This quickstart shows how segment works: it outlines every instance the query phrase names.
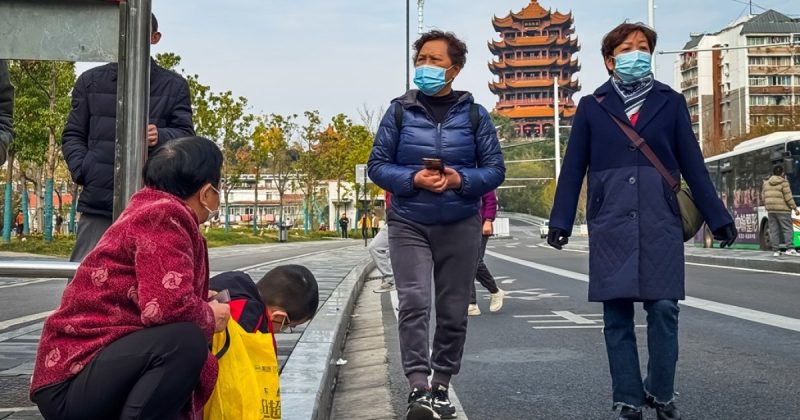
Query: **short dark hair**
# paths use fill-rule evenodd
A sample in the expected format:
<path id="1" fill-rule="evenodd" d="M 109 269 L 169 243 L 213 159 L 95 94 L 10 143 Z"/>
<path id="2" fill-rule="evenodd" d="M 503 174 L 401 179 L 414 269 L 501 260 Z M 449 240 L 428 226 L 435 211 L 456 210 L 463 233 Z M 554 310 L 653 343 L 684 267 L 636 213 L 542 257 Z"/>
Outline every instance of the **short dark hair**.
<path id="1" fill-rule="evenodd" d="M 264 306 L 278 306 L 285 309 L 291 321 L 295 322 L 312 318 L 316 312 L 319 304 L 319 291 L 317 281 L 309 269 L 304 266 L 291 264 L 276 267 L 268 272 L 256 284 Z"/>
<path id="2" fill-rule="evenodd" d="M 420 51 L 427 42 L 437 40 L 444 40 L 448 45 L 448 55 L 454 65 L 463 68 L 466 62 L 466 56 L 468 52 L 468 49 L 465 43 L 458 38 L 453 32 L 446 32 L 438 30 L 431 30 L 431 31 L 424 33 L 415 41 L 413 46 L 415 51 L 413 59 L 416 62 Z"/>
<path id="3" fill-rule="evenodd" d="M 627 37 L 632 33 L 638 31 L 642 32 L 647 40 L 650 51 L 654 53 L 657 40 L 657 33 L 651 28 L 643 24 L 637 23 L 628 23 L 626 22 L 619 25 L 606 34 L 602 39 L 601 48 L 602 57 L 604 61 L 608 57 L 613 56 L 613 51 L 624 42 Z M 609 71 L 609 75 L 613 72 Z"/>
<path id="4" fill-rule="evenodd" d="M 149 187 L 172 194 L 182 199 L 190 197 L 199 191 L 205 184 L 209 183 L 215 187 L 219 187 L 223 157 L 219 147 L 212 141 L 202 137 L 194 136 L 171 140 L 156 149 L 145 163 L 143 170 L 144 184 Z"/>
<path id="5" fill-rule="evenodd" d="M 773 175 L 780 176 L 784 175 L 784 169 L 782 165 L 775 165 L 773 168 Z"/>
<path id="6" fill-rule="evenodd" d="M 151 13 L 151 33 L 159 32 L 158 31 L 158 21 L 155 15 Z"/>

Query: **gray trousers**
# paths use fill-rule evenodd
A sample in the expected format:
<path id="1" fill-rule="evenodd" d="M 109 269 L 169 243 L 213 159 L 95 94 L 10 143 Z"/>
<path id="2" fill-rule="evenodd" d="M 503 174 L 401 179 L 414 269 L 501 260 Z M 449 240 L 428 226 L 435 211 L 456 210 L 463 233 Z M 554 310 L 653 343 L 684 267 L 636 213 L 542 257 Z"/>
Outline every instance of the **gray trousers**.
<path id="1" fill-rule="evenodd" d="M 791 213 L 781 213 L 769 212 L 768 218 L 770 241 L 774 251 L 785 250 L 788 248 L 793 249 L 793 231 Z"/>
<path id="2" fill-rule="evenodd" d="M 450 224 L 436 225 L 424 225 L 402 218 L 390 210 L 388 220 L 391 259 L 399 301 L 399 336 L 403 370 L 411 383 L 418 377 L 426 378 L 432 370 L 447 377 L 459 373 L 467 329 L 467 312 L 470 294 L 470 285 L 475 279 L 481 235 L 481 219 L 479 215 Z M 429 327 L 431 311 L 431 282 L 435 290 L 436 326 L 431 357 L 429 347 Z"/>
<path id="3" fill-rule="evenodd" d="M 389 240 L 389 231 L 388 224 L 385 224 L 378 232 L 369 244 L 368 246 L 368 250 L 379 272 L 384 276 L 392 276 L 393 274 L 390 257 Z"/>
<path id="4" fill-rule="evenodd" d="M 112 219 L 102 216 L 82 213 L 77 225 L 76 239 L 76 243 L 70 258 L 70 262 L 81 262 L 95 247 L 103 235 L 112 223 Z"/>
<path id="5" fill-rule="evenodd" d="M 492 294 L 496 294 L 499 290 L 495 280 L 484 262 L 484 256 L 489 236 L 482 236 L 481 245 L 478 261 L 476 276 L 476 278 L 480 284 Z M 477 302 L 475 283 L 473 281 L 470 285 L 471 289 L 470 304 L 476 304 Z"/>

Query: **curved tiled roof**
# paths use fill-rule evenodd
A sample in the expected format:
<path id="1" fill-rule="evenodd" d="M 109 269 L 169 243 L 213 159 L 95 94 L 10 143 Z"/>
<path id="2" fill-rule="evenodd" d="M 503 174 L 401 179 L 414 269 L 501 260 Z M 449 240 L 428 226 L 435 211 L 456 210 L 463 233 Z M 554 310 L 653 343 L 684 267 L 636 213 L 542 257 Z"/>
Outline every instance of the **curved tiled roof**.
<path id="1" fill-rule="evenodd" d="M 497 110 L 498 113 L 506 117 L 514 119 L 527 118 L 550 118 L 554 117 L 554 112 L 552 107 L 548 106 L 531 106 L 529 107 L 519 107 L 503 110 Z M 561 117 L 566 118 L 571 118 L 575 113 L 575 107 L 571 107 L 567 108 L 559 109 Z"/>
<path id="2" fill-rule="evenodd" d="M 553 78 L 541 78 L 539 79 L 515 80 L 509 80 L 505 82 L 490 82 L 489 86 L 492 91 L 500 90 L 510 88 L 525 88 L 548 87 L 553 86 Z M 574 80 L 563 80 L 559 82 L 559 86 L 566 87 L 577 90 L 579 87 L 579 82 Z"/>
<path id="3" fill-rule="evenodd" d="M 570 60 L 566 59 L 560 59 L 553 57 L 554 58 L 536 59 L 507 59 L 497 62 L 490 62 L 489 65 L 490 70 L 499 69 L 503 69 L 511 67 L 515 68 L 534 67 L 547 67 L 555 65 L 558 66 L 564 66 L 577 67 L 578 63 L 577 59 Z"/>
<path id="4" fill-rule="evenodd" d="M 516 13 L 512 11 L 503 18 L 494 17 L 493 22 L 496 28 L 510 28 L 514 23 L 527 20 L 549 18 L 553 24 L 560 24 L 572 21 L 572 13 L 563 14 L 557 11 L 553 12 L 545 9 L 539 4 L 537 0 L 532 0 L 528 5 L 520 11 Z"/>

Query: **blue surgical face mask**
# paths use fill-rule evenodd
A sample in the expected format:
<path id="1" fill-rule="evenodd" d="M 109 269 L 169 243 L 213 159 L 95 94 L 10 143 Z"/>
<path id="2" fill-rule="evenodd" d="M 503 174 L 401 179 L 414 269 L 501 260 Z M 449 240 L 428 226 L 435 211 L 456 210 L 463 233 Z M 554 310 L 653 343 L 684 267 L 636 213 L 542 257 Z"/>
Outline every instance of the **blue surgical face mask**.
<path id="1" fill-rule="evenodd" d="M 620 54 L 614 57 L 615 63 L 614 73 L 623 81 L 630 82 L 638 80 L 650 74 L 651 72 L 651 54 L 641 51 L 633 51 Z"/>
<path id="2" fill-rule="evenodd" d="M 452 66 L 446 69 L 441 67 L 430 65 L 422 65 L 416 67 L 415 72 L 414 82 L 421 92 L 429 96 L 437 94 L 446 86 L 448 82 L 446 79 L 446 71 L 453 67 Z"/>

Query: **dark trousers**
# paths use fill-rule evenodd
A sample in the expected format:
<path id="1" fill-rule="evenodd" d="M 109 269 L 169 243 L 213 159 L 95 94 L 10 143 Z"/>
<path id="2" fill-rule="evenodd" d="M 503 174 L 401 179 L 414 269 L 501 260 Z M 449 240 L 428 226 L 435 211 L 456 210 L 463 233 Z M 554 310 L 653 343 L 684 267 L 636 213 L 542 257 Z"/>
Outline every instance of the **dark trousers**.
<path id="1" fill-rule="evenodd" d="M 479 255 L 479 259 L 477 267 L 476 278 L 481 285 L 488 291 L 493 294 L 499 291 L 496 282 L 488 268 L 484 262 L 484 256 L 489 236 L 482 236 L 481 246 Z M 471 291 L 470 304 L 476 304 L 477 302 L 475 285 L 473 281 L 470 285 Z"/>
<path id="2" fill-rule="evenodd" d="M 34 394 L 33 399 L 46 419 L 174 419 L 189 402 L 209 352 L 207 342 L 199 327 L 191 323 L 176 323 L 156 327 L 146 328 L 123 337 L 104 348 L 94 358 L 78 375 L 67 381 L 39 390 Z"/>
<path id="3" fill-rule="evenodd" d="M 76 243 L 71 255 L 70 261 L 75 262 L 81 262 L 95 247 L 103 235 L 112 224 L 112 219 L 107 217 L 82 213 L 77 226 Z"/>
<path id="4" fill-rule="evenodd" d="M 474 280 L 478 258 L 481 223 L 479 215 L 451 224 L 435 225 L 423 225 L 401 217 L 389 211 L 389 242 L 391 259 L 399 301 L 399 331 L 402 362 L 404 371 L 413 387 L 420 381 L 426 382 L 431 369 L 446 378 L 459 372 L 467 328 L 467 313 L 470 285 Z M 435 290 L 436 326 L 433 343 L 433 353 L 430 357 L 429 328 L 431 309 L 431 282 Z"/>
<path id="5" fill-rule="evenodd" d="M 340 224 L 341 237 L 346 239 L 347 237 L 348 239 L 348 225 L 346 224 Z"/>
<path id="6" fill-rule="evenodd" d="M 658 403 L 666 404 L 673 401 L 675 374 L 678 357 L 678 321 L 679 309 L 677 301 L 669 300 L 645 301 L 643 305 L 647 315 L 647 331 L 648 351 L 647 376 L 643 383 L 640 369 L 639 358 L 634 325 L 634 302 L 630 300 L 616 300 L 604 302 L 604 332 L 612 383 L 614 406 L 641 407 L 645 405 L 646 394 L 652 395 Z"/>

